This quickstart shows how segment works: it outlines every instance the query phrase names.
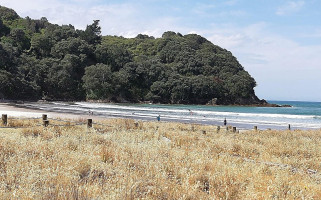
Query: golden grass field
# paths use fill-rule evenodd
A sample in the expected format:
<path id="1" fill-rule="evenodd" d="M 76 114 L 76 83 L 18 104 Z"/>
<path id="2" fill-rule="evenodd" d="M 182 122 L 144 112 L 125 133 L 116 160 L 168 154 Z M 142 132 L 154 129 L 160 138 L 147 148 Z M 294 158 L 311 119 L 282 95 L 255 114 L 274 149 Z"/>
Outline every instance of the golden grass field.
<path id="1" fill-rule="evenodd" d="M 9 120 L 9 126 L 21 126 L 25 128 L 0 128 L 0 199 L 117 199 L 121 200 L 138 199 L 189 199 L 321 199 L 321 130 L 309 131 L 279 131 L 275 130 L 265 131 L 247 131 L 239 133 L 234 133 L 223 130 L 217 133 L 216 127 L 187 124 L 163 122 L 140 122 L 135 125 L 135 121 L 130 119 L 110 119 L 100 122 L 110 126 L 103 126 L 94 124 L 93 128 L 87 129 L 86 125 L 71 126 L 67 127 L 62 126 L 32 127 L 42 122 L 38 120 Z"/>

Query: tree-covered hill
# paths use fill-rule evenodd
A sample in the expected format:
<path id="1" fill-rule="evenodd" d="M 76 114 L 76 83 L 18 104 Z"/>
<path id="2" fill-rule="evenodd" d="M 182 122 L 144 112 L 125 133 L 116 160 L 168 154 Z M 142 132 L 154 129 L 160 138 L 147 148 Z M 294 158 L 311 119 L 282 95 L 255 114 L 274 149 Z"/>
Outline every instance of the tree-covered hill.
<path id="1" fill-rule="evenodd" d="M 98 100 L 118 102 L 133 102 L 150 101 L 155 103 L 214 104 L 258 104 L 263 103 L 256 96 L 253 89 L 256 85 L 255 81 L 230 52 L 215 45 L 206 39 L 196 34 L 184 35 L 169 31 L 164 33 L 160 39 L 140 34 L 134 38 L 127 38 L 116 36 L 101 36 L 99 20 L 96 20 L 84 30 L 77 30 L 71 25 L 60 25 L 52 24 L 44 17 L 39 20 L 19 17 L 14 10 L 0 6 L 0 97 L 7 99 L 37 100 L 39 99 L 58 100 Z"/>

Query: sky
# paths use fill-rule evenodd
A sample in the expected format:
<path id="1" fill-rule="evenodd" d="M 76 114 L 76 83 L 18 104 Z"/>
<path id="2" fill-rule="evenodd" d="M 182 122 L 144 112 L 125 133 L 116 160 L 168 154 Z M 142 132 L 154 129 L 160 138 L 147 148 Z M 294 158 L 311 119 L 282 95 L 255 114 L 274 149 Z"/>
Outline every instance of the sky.
<path id="1" fill-rule="evenodd" d="M 164 31 L 173 31 L 183 34 L 196 33 L 206 38 L 213 43 L 232 52 L 232 53 L 257 82 L 256 93 L 260 99 L 275 100 L 321 101 L 321 0 L 315 0 L 175 0 L 53 0 L 0 0 L 0 5 L 14 9 L 23 18 L 28 16 L 33 19 L 39 19 L 45 16 L 51 23 L 60 24 L 72 24 L 78 29 L 85 29 L 87 24 L 92 24 L 93 20 L 99 19 L 102 30 L 102 35 L 114 35 L 126 37 L 135 37 L 140 33 L 160 38 Z"/>

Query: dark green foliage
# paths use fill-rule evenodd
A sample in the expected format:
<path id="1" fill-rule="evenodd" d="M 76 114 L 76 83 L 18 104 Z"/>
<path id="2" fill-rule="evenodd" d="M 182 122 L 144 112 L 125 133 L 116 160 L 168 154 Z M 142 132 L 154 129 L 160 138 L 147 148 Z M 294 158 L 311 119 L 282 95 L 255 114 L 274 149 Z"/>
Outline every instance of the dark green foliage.
<path id="1" fill-rule="evenodd" d="M 255 81 L 243 68 L 232 53 L 213 44 L 206 39 L 196 34 L 184 35 L 170 31 L 164 33 L 160 39 L 141 34 L 134 38 L 126 38 L 114 36 L 101 36 L 101 29 L 99 25 L 99 20 L 94 20 L 92 24 L 87 26 L 85 30 L 77 30 L 71 25 L 53 25 L 44 17 L 39 20 L 34 20 L 27 17 L 23 20 L 13 10 L 0 6 L 0 98 L 21 99 L 80 100 L 90 99 L 123 102 L 132 102 L 149 101 L 163 103 L 205 104 L 209 102 L 221 104 L 253 104 L 261 102 L 256 96 L 253 89 L 256 85 Z"/>
<path id="2" fill-rule="evenodd" d="M 3 36 L 8 35 L 6 34 L 10 33 L 10 31 L 9 27 L 7 27 L 3 22 L 1 18 L 0 21 L 0 38 Z"/>
<path id="3" fill-rule="evenodd" d="M 124 48 L 118 45 L 98 45 L 96 50 L 95 53 L 96 58 L 98 63 L 102 63 L 111 65 L 112 71 L 118 71 L 127 63 L 132 61 L 132 56 L 130 52 Z"/>
<path id="4" fill-rule="evenodd" d="M 14 92 L 13 84 L 13 77 L 11 73 L 7 71 L 0 69 L 0 98 L 4 98 L 8 96 L 12 96 Z"/>
<path id="5" fill-rule="evenodd" d="M 0 5 L 0 19 L 5 20 L 14 20 L 19 18 L 18 14 L 13 10 L 9 8 L 4 7 Z"/>
<path id="6" fill-rule="evenodd" d="M 13 44 L 0 42 L 0 69 L 2 69 L 12 73 L 16 71 L 16 67 L 15 63 L 17 59 L 19 56 L 17 49 L 11 45 Z"/>
<path id="7" fill-rule="evenodd" d="M 55 57 L 60 59 L 64 58 L 64 56 L 68 54 L 81 55 L 81 54 L 88 55 L 92 54 L 93 50 L 91 46 L 85 41 L 79 38 L 75 38 L 71 37 L 66 40 L 61 40 L 61 41 L 56 43 L 51 49 L 51 55 Z"/>
<path id="8" fill-rule="evenodd" d="M 50 56 L 51 50 L 51 49 L 53 45 L 51 38 L 43 34 L 37 33 L 36 34 L 35 33 L 31 39 L 31 47 L 30 51 L 36 56 L 39 58 L 46 57 Z"/>
<path id="9" fill-rule="evenodd" d="M 87 98 L 92 99 L 107 99 L 112 97 L 111 95 L 113 92 L 112 82 L 113 78 L 113 74 L 110 66 L 108 65 L 102 64 L 101 63 L 94 65 L 90 66 L 85 69 L 85 74 L 83 77 L 84 84 L 83 86 L 86 91 L 87 95 Z"/>
<path id="10" fill-rule="evenodd" d="M 79 84 L 79 80 L 77 80 L 77 69 L 79 66 L 79 61 L 78 57 L 70 54 L 68 54 L 61 60 L 53 63 L 53 65 L 49 68 L 47 77 L 46 81 L 48 89 L 46 95 L 51 99 L 57 99 L 64 100 L 75 99 L 79 98 L 80 94 L 78 94 L 81 87 Z"/>
<path id="11" fill-rule="evenodd" d="M 79 32 L 81 39 L 85 40 L 89 44 L 96 45 L 100 43 L 101 41 L 101 27 L 99 25 L 99 20 L 94 20 L 93 24 L 89 25 L 87 25 L 87 29 L 86 27 L 85 31 L 79 31 Z"/>
<path id="12" fill-rule="evenodd" d="M 16 46 L 20 51 L 25 50 L 30 48 L 30 41 L 26 36 L 25 32 L 21 29 L 12 29 L 9 36 L 11 41 L 12 41 L 13 46 Z"/>

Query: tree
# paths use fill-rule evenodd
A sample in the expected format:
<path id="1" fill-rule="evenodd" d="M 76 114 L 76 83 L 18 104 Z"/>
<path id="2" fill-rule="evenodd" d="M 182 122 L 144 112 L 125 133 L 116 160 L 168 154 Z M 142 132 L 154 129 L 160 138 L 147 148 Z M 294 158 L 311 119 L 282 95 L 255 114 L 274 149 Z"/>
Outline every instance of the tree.
<path id="1" fill-rule="evenodd" d="M 4 24 L 3 23 L 2 19 L 0 17 L 0 39 L 3 35 L 4 36 L 10 33 L 10 29 Z"/>
<path id="2" fill-rule="evenodd" d="M 45 30 L 45 35 L 46 35 L 52 39 L 55 43 L 63 40 L 67 40 L 69 38 L 78 38 L 79 36 L 79 35 L 75 29 L 74 26 L 70 25 L 65 25 L 59 26 L 50 24 Z"/>
<path id="3" fill-rule="evenodd" d="M 85 30 L 85 31 L 80 32 L 80 35 L 82 39 L 86 41 L 90 44 L 95 45 L 100 44 L 102 38 L 101 37 L 101 27 L 99 25 L 99 21 L 101 20 L 94 20 L 93 24 L 89 25 L 88 24 Z"/>
<path id="4" fill-rule="evenodd" d="M 97 63 L 99 64 L 88 66 L 90 67 L 86 67 L 84 76 L 83 77 L 83 82 L 84 82 L 83 86 L 86 92 L 87 99 L 103 99 L 101 100 L 107 99 L 112 97 L 113 89 L 112 83 L 113 77 L 112 73 L 111 66 L 100 63 Z"/>
<path id="5" fill-rule="evenodd" d="M 18 53 L 17 48 L 13 47 L 12 44 L 0 42 L 0 69 L 3 69 L 12 73 L 15 72 L 16 72 L 16 61 L 19 54 Z"/>
<path id="6" fill-rule="evenodd" d="M 4 70 L 0 70 L 0 98 L 10 98 L 12 97 L 14 93 L 13 82 L 13 75 L 11 73 Z"/>
<path id="7" fill-rule="evenodd" d="M 159 52 L 159 55 L 161 62 L 166 63 L 170 63 L 174 62 L 176 57 L 180 52 L 182 50 L 179 42 L 174 40 L 168 40 L 170 41 L 166 41 L 166 43 Z"/>
<path id="8" fill-rule="evenodd" d="M 19 18 L 19 15 L 12 9 L 2 6 L 0 6 L 0 19 L 5 20 L 14 20 Z"/>
<path id="9" fill-rule="evenodd" d="M 167 83 L 163 81 L 156 81 L 151 85 L 150 90 L 150 91 L 146 96 L 147 99 L 153 101 L 153 102 L 168 103 L 168 99 L 170 99 L 170 93 L 169 88 Z"/>
<path id="10" fill-rule="evenodd" d="M 98 63 L 103 63 L 111 66 L 112 67 L 112 71 L 118 71 L 127 63 L 131 62 L 132 60 L 132 56 L 130 52 L 124 48 L 121 47 L 117 45 L 108 45 L 110 46 L 102 45 L 98 45 L 95 51 L 95 55 Z"/>
<path id="11" fill-rule="evenodd" d="M 195 34 L 187 34 L 189 35 L 185 35 L 184 38 L 186 39 L 186 43 L 187 43 L 189 47 L 195 50 L 198 50 L 203 46 L 201 45 L 205 43 L 208 42 L 206 39 L 199 35 Z"/>
<path id="12" fill-rule="evenodd" d="M 20 50 L 25 50 L 30 48 L 30 42 L 28 38 L 26 37 L 25 32 L 21 29 L 12 29 L 10 33 L 10 37 L 12 40 L 13 41 L 13 45 L 15 46 Z"/>
<path id="13" fill-rule="evenodd" d="M 52 46 L 53 46 L 51 39 L 47 36 L 43 34 L 35 33 L 31 39 L 31 49 L 30 49 L 38 59 L 39 58 L 47 57 L 50 55 Z"/>
<path id="14" fill-rule="evenodd" d="M 62 40 L 62 41 L 56 43 L 51 49 L 51 55 L 52 55 L 56 58 L 62 59 L 65 55 L 70 54 L 78 55 L 82 54 L 90 56 L 93 55 L 93 50 L 91 46 L 85 41 L 79 38 L 75 38 L 71 37 L 66 40 Z"/>

